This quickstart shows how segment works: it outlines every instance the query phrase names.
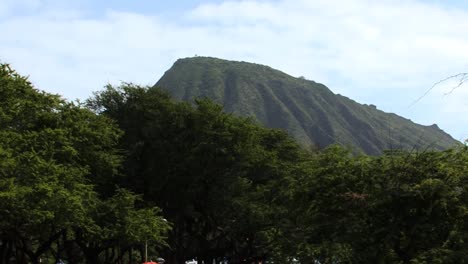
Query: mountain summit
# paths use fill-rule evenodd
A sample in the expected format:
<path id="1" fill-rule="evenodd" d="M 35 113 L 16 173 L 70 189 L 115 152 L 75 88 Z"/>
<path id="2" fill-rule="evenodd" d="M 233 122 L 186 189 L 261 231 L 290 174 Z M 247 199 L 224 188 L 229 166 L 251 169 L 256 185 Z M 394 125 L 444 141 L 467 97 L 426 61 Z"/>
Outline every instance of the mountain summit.
<path id="1" fill-rule="evenodd" d="M 383 112 L 372 105 L 366 105 L 360 104 L 346 97 L 331 92 L 325 85 L 300 78 L 296 78 L 267 66 L 252 63 L 231 61 L 208 57 L 196 57 L 177 60 L 174 64 L 154 86 L 168 91 L 178 100 L 190 101 L 200 97 L 207 97 L 224 106 L 225 111 L 244 116 L 251 116 L 267 127 L 284 129 L 302 144 L 324 147 L 335 143 L 353 147 L 368 154 L 378 154 L 387 149 L 434 149 L 441 150 L 458 144 L 453 138 L 435 125 L 425 126 L 414 123 L 409 120 L 392 113 Z"/>

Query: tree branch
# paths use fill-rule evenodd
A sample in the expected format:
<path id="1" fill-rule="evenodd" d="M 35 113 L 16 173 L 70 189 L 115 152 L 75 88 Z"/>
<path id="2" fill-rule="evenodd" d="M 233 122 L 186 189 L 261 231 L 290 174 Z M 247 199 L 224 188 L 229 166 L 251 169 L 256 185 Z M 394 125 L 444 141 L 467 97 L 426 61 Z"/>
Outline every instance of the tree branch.
<path id="1" fill-rule="evenodd" d="M 438 85 L 442 83 L 451 79 L 458 78 L 459 78 L 459 83 L 455 86 L 448 92 L 444 94 L 444 96 L 447 95 L 451 94 L 453 91 L 462 85 L 467 81 L 468 81 L 468 72 L 463 72 L 465 73 L 459 73 L 445 78 L 440 80 L 432 85 L 425 93 L 415 100 L 409 105 L 409 108 L 416 104 L 417 103 L 422 99 L 431 91 Z"/>

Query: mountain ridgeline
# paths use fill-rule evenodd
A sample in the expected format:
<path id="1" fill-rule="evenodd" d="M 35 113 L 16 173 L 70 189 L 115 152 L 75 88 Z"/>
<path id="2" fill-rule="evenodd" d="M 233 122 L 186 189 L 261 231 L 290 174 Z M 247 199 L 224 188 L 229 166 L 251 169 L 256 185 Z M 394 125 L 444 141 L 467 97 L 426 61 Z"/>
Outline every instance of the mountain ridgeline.
<path id="1" fill-rule="evenodd" d="M 340 144 L 371 155 L 378 155 L 384 150 L 393 149 L 422 150 L 429 149 L 442 150 L 456 145 L 457 141 L 435 125 L 427 126 L 417 124 L 396 114 L 383 112 L 372 105 L 360 104 L 344 96 L 331 92 L 325 85 L 301 78 L 296 78 L 267 66 L 252 63 L 231 61 L 207 57 L 196 57 L 192 58 L 179 59 L 154 86 L 168 91 L 177 100 L 190 101 L 202 97 L 207 97 L 222 105 L 226 111 L 239 115 L 252 117 L 266 127 L 284 129 L 302 144 L 321 148 L 333 144 Z"/>

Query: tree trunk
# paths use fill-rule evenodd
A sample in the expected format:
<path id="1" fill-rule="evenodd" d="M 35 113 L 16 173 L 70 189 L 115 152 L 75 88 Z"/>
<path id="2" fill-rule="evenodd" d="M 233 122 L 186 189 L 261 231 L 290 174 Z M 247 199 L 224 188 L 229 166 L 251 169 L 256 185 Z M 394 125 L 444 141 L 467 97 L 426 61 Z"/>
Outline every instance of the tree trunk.
<path id="1" fill-rule="evenodd" d="M 0 263 L 7 263 L 8 252 L 9 248 L 8 246 L 9 244 L 7 240 L 1 240 L 0 255 Z"/>
<path id="2" fill-rule="evenodd" d="M 133 253 L 132 255 L 133 251 L 132 253 L 132 248 L 130 247 L 128 255 L 129 255 L 129 259 L 128 263 L 133 263 Z"/>
<path id="3" fill-rule="evenodd" d="M 86 250 L 85 253 L 86 263 L 90 263 L 97 264 L 99 263 L 99 252 L 98 252 L 94 250 Z"/>

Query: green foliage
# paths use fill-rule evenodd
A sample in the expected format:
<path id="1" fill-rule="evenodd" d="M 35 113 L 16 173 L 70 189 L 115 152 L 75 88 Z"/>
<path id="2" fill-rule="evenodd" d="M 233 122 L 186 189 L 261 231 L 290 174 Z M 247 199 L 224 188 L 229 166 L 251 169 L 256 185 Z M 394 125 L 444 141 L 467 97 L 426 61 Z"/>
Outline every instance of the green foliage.
<path id="1" fill-rule="evenodd" d="M 120 144 L 127 152 L 125 164 L 125 185 L 136 192 L 143 193 L 145 201 L 154 202 L 163 209 L 164 215 L 174 225 L 168 241 L 170 249 L 164 253 L 178 263 L 195 257 L 199 260 L 227 257 L 234 263 L 246 260 L 272 259 L 276 261 L 291 262 L 294 257 L 304 263 L 319 261 L 323 263 L 414 263 L 447 262 L 464 254 L 465 215 L 464 180 L 467 168 L 466 147 L 440 152 L 429 151 L 417 153 L 390 151 L 379 157 L 357 156 L 339 146 L 333 146 L 319 152 L 305 152 L 282 131 L 260 128 L 250 120 L 223 113 L 222 108 L 206 99 L 196 100 L 193 105 L 175 102 L 162 90 L 125 84 L 120 87 L 109 87 L 87 103 L 93 108 L 116 120 L 125 134 Z"/>
<path id="2" fill-rule="evenodd" d="M 120 145 L 128 151 L 125 170 L 127 186 L 136 192 L 143 193 L 145 200 L 154 202 L 164 210 L 165 217 L 175 225 L 169 238 L 171 253 L 178 259 L 202 258 L 218 256 L 232 256 L 237 258 L 264 254 L 261 244 L 268 244 L 268 238 L 264 236 L 265 222 L 274 211 L 264 204 L 273 195 L 268 189 L 269 184 L 281 174 L 281 166 L 299 159 L 303 153 L 297 144 L 283 132 L 261 128 L 247 119 L 235 117 L 222 111 L 222 107 L 207 100 L 197 100 L 194 107 L 186 103 L 176 103 L 165 93 L 157 89 L 149 89 L 125 83 L 122 87 L 109 87 L 88 102 L 91 107 L 116 120 L 125 134 Z"/>
<path id="3" fill-rule="evenodd" d="M 143 261 L 144 243 L 148 242 L 150 255 L 162 255 L 171 263 L 184 263 L 188 259 L 196 258 L 206 263 L 227 258 L 232 264 L 259 261 L 316 263 L 467 263 L 468 217 L 468 146 L 462 146 L 439 152 L 430 150 L 419 152 L 396 150 L 385 151 L 381 156 L 355 155 L 355 151 L 334 145 L 320 151 L 306 151 L 283 131 L 263 128 L 250 119 L 223 112 L 223 108 L 208 99 L 196 99 L 193 104 L 174 101 L 165 91 L 125 83 L 118 87 L 108 86 L 84 104 L 66 102 L 58 96 L 38 91 L 24 78 L 5 65 L 0 65 L 0 227 L 0 263 L 55 263 L 60 258 L 72 263 L 133 263 Z M 222 73 L 222 68 L 210 68 L 207 74 L 200 68 L 185 73 L 203 76 L 203 85 L 195 88 L 235 83 L 248 88 L 246 76 L 252 74 L 259 80 L 269 75 L 278 76 L 286 84 L 289 77 L 270 68 L 260 67 L 264 72 L 258 72 L 258 66 L 215 61 L 229 71 L 229 82 L 212 77 Z M 330 94 L 324 87 L 318 86 L 323 100 Z M 310 85 L 307 80 L 294 80 L 299 87 Z M 225 90 L 234 98 L 233 90 Z M 268 85 L 283 87 L 277 82 Z"/>
<path id="4" fill-rule="evenodd" d="M 464 147 L 443 152 L 429 152 L 413 153 L 393 151 L 379 157 L 354 157 L 339 148 L 332 148 L 313 155 L 300 179 L 288 188 L 288 194 L 295 209 L 287 213 L 294 215 L 295 222 L 284 227 L 284 232 L 291 232 L 288 236 L 292 241 L 281 254 L 299 257 L 302 261 L 318 260 L 322 263 L 461 263 L 465 262 L 466 221 L 468 216 L 466 195 L 468 162 L 468 149 Z"/>
<path id="5" fill-rule="evenodd" d="M 5 263 L 12 257 L 19 263 L 38 262 L 39 258 L 80 257 L 81 253 L 72 254 L 59 244 L 67 243 L 70 245 L 75 243 L 88 244 L 89 241 L 77 240 L 80 234 L 97 232 L 102 215 L 93 212 L 104 212 L 103 208 L 119 208 L 119 214 L 111 215 L 113 221 L 119 223 L 114 225 L 105 224 L 106 231 L 99 233 L 101 241 L 111 236 L 116 242 L 98 245 L 102 250 L 117 246 L 116 241 L 128 243 L 136 243 L 136 235 L 141 235 L 142 229 L 151 227 L 155 232 L 148 238 L 160 243 L 164 243 L 163 233 L 168 229 L 167 224 L 162 224 L 157 209 L 146 208 L 137 209 L 131 194 L 121 190 L 114 195 L 116 177 L 122 160 L 116 149 L 121 132 L 110 119 L 98 115 L 78 104 L 66 102 L 56 95 L 51 95 L 34 89 L 29 81 L 12 70 L 8 65 L 2 64 L 0 68 L 0 213 L 0 238 L 2 249 L 0 253 L 0 262 Z M 129 228 L 139 213 L 152 217 L 152 221 L 142 224 L 138 233 L 132 236 L 116 237 L 113 233 L 122 232 L 122 225 L 127 224 Z M 127 203 L 119 203 L 118 197 L 130 199 Z M 98 243 L 94 236 L 92 242 Z M 87 249 L 83 245 L 82 252 Z"/>

